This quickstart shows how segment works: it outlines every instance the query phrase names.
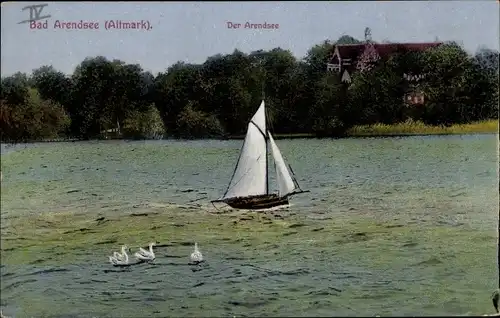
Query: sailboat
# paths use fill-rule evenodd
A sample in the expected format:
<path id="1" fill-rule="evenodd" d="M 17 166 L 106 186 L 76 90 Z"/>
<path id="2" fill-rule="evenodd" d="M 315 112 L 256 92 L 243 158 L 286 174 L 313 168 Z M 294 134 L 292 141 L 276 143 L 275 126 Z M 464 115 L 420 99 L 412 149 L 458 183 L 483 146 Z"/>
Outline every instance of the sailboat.
<path id="1" fill-rule="evenodd" d="M 293 175 L 293 171 L 290 166 L 287 166 L 280 151 L 266 125 L 266 118 L 265 103 L 263 99 L 259 108 L 250 121 L 248 125 L 247 132 L 240 153 L 238 160 L 229 184 L 224 195 L 219 199 L 211 201 L 212 203 L 221 202 L 238 209 L 265 209 L 289 204 L 289 198 L 293 195 L 300 193 L 308 192 L 301 189 Z M 276 179 L 278 187 L 278 192 L 270 192 L 269 183 L 268 142 L 270 146 L 276 172 Z"/>

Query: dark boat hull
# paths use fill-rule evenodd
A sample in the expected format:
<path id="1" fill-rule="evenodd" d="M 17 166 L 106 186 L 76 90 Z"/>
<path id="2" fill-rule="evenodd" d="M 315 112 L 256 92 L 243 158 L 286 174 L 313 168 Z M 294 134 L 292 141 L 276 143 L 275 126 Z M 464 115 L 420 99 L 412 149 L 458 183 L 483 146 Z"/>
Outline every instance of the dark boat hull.
<path id="1" fill-rule="evenodd" d="M 255 196 L 247 197 L 240 197 L 232 198 L 221 201 L 225 203 L 233 208 L 238 209 L 251 209 L 253 210 L 266 209 L 279 206 L 288 205 L 289 203 L 288 197 L 280 197 L 275 194 L 268 194 L 264 195 Z"/>

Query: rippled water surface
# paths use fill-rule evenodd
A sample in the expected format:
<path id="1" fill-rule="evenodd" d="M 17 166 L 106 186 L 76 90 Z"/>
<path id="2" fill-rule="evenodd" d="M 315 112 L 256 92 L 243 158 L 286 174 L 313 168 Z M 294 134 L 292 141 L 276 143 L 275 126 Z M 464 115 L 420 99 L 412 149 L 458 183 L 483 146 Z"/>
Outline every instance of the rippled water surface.
<path id="1" fill-rule="evenodd" d="M 17 317 L 46 316 L 104 316 L 108 317 L 173 316 L 335 316 L 484 314 L 492 311 L 490 295 L 497 283 L 496 250 L 498 207 L 498 174 L 497 135 L 451 136 L 325 140 L 277 140 L 287 162 L 291 164 L 301 187 L 312 192 L 293 197 L 290 207 L 260 212 L 238 211 L 208 204 L 224 192 L 237 159 L 241 141 L 180 141 L 48 143 L 2 148 L 1 229 L 1 306 L 4 314 Z M 158 240 L 155 263 L 114 269 L 106 257 L 126 243 L 133 250 Z M 199 266 L 188 265 L 188 257 L 196 240 L 207 261 Z"/>

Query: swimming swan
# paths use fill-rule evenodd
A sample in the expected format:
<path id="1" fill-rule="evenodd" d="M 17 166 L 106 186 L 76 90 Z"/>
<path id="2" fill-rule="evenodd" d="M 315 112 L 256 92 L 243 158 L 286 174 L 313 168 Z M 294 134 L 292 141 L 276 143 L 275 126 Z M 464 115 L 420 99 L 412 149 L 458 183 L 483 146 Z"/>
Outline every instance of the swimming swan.
<path id="1" fill-rule="evenodd" d="M 121 248 L 121 253 L 117 252 L 115 252 L 113 253 L 113 257 L 119 260 L 124 260 L 125 258 L 126 250 L 129 250 L 129 248 L 125 245 L 124 244 Z"/>
<path id="2" fill-rule="evenodd" d="M 144 249 L 141 247 L 139 247 L 139 252 L 137 252 L 145 256 L 154 255 L 152 248 L 152 246 L 155 246 L 156 244 L 157 243 L 153 242 L 149 244 L 149 251 Z"/>
<path id="3" fill-rule="evenodd" d="M 194 250 L 195 251 L 191 254 L 190 259 L 192 263 L 199 263 L 203 261 L 203 257 L 200 251 L 199 251 L 197 243 L 195 243 Z"/>
<path id="4" fill-rule="evenodd" d="M 149 251 L 146 250 L 141 247 L 140 246 L 139 251 L 134 254 L 134 255 L 138 260 L 147 261 L 151 261 L 155 259 L 155 255 L 153 250 L 153 246 L 154 246 L 157 244 L 153 242 L 151 243 L 149 243 Z"/>
<path id="5" fill-rule="evenodd" d="M 113 256 L 109 256 L 109 260 L 112 265 L 128 265 L 129 263 L 129 257 L 126 251 L 128 249 L 126 246 L 122 246 L 122 252 L 121 257 L 117 257 L 115 256 L 117 252 L 115 252 Z"/>

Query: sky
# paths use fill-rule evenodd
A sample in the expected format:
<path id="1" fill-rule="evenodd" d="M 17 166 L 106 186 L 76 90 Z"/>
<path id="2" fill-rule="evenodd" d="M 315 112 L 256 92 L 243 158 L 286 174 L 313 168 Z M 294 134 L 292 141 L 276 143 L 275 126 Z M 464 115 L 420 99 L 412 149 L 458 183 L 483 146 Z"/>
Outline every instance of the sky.
<path id="1" fill-rule="evenodd" d="M 87 57 L 104 56 L 110 59 L 119 59 L 129 63 L 138 63 L 146 70 L 156 75 L 178 61 L 189 63 L 203 63 L 208 57 L 219 53 L 228 54 L 237 49 L 247 53 L 261 49 L 267 50 L 278 47 L 289 50 L 298 58 L 302 58 L 311 47 L 327 39 L 334 40 L 346 34 L 363 40 L 365 27 L 370 27 L 373 41 L 410 42 L 449 41 L 457 41 L 473 54 L 481 45 L 499 50 L 499 2 L 494 0 L 487 1 L 475 0 L 471 1 L 404 1 L 298 2 L 73 2 L 3 2 L 1 9 L 1 76 L 7 76 L 19 71 L 29 73 L 43 65 L 53 65 L 56 69 L 69 74 Z M 29 10 L 21 11 L 24 6 L 47 3 L 40 15 L 52 15 L 47 20 L 47 29 L 30 29 L 29 23 L 17 24 L 21 21 L 29 19 Z M 148 21 L 151 28 L 147 30 L 115 29 L 106 31 L 105 22 L 109 20 L 134 21 Z M 63 30 L 53 28 L 57 20 L 61 22 L 99 22 L 99 30 Z M 277 24 L 280 28 L 263 30 L 246 29 L 242 26 L 247 22 Z M 239 29 L 228 29 L 228 22 L 243 24 Z"/>

